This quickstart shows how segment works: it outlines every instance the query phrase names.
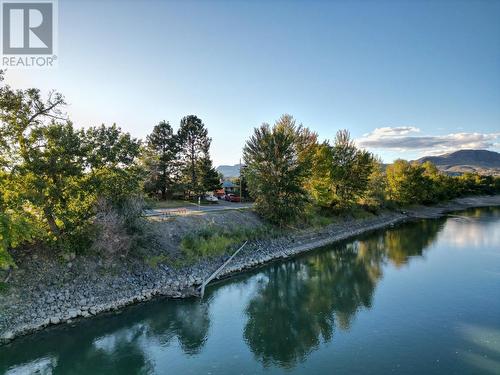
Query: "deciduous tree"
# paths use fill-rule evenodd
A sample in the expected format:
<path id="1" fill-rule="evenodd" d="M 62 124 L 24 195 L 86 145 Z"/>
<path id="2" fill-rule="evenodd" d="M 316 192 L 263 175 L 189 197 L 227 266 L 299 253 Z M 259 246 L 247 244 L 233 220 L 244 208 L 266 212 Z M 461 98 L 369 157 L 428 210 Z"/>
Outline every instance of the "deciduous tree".
<path id="1" fill-rule="evenodd" d="M 416 163 L 413 164 L 405 160 L 399 159 L 392 164 L 388 166 L 386 170 L 387 180 L 387 189 L 390 199 L 401 204 L 420 203 L 422 200 L 422 189 L 425 183 L 425 180 L 423 174 L 424 169 L 420 164 Z"/>
<path id="2" fill-rule="evenodd" d="M 373 156 L 367 151 L 358 149 L 354 143 L 350 138 L 349 131 L 342 130 L 337 133 L 333 146 L 330 145 L 326 142 L 317 148 L 313 161 L 312 176 L 310 184 L 311 194 L 320 206 L 329 207 L 346 207 L 356 202 L 365 195 L 368 187 L 369 179 L 373 169 Z"/>
<path id="3" fill-rule="evenodd" d="M 250 193 L 255 199 L 256 209 L 261 215 L 270 221 L 279 225 L 284 225 L 289 222 L 293 222 L 299 216 L 307 202 L 307 195 L 304 184 L 307 173 L 307 163 L 301 141 L 304 130 L 301 126 L 297 126 L 294 119 L 288 115 L 283 115 L 272 127 L 268 124 L 264 124 L 258 128 L 254 128 L 254 133 L 246 143 L 244 150 L 244 158 L 246 166 L 245 174 L 248 179 L 248 185 Z"/>

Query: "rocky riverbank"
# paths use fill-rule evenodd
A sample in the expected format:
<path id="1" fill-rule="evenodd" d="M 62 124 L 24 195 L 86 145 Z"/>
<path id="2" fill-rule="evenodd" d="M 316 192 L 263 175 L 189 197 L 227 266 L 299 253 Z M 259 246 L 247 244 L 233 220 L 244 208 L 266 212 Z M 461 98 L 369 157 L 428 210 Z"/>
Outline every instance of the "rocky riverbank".
<path id="1" fill-rule="evenodd" d="M 96 259 L 71 259 L 66 262 L 50 263 L 33 255 L 29 262 L 29 267 L 16 271 L 17 286 L 13 281 L 13 286 L 0 294 L 0 343 L 6 343 L 18 336 L 30 333 L 52 325 L 70 322 L 76 319 L 90 317 L 100 313 L 119 309 L 127 305 L 148 300 L 157 296 L 176 298 L 192 297 L 198 294 L 197 288 L 205 279 L 221 265 L 228 256 L 203 260 L 191 266 L 176 269 L 160 263 L 157 267 L 139 266 L 135 264 L 131 267 L 121 267 L 112 272 L 102 272 L 100 261 Z M 449 212 L 473 207 L 496 206 L 500 205 L 500 196 L 485 196 L 459 199 L 431 207 L 419 207 L 400 212 L 393 211 L 362 219 L 347 219 L 321 228 L 300 230 L 282 237 L 249 242 L 225 269 L 219 274 L 218 278 L 224 278 L 275 260 L 286 258 L 363 233 L 417 218 L 433 218 L 441 216 Z M 222 219 L 228 221 L 234 221 L 236 215 L 242 215 L 243 221 L 250 222 L 258 220 L 251 212 L 245 213 L 225 213 Z M 169 236 L 175 244 L 175 236 L 170 232 Z M 19 281 L 30 280 L 24 284 Z"/>

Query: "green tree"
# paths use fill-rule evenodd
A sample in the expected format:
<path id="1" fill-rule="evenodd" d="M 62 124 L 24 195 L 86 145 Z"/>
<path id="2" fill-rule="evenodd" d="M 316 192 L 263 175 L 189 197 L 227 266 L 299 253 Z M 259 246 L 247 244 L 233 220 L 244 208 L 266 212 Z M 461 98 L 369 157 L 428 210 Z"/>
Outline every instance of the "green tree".
<path id="1" fill-rule="evenodd" d="M 141 148 L 141 142 L 137 139 L 131 137 L 129 133 L 124 132 L 114 123 L 111 127 L 103 125 L 87 129 L 82 136 L 85 159 L 86 174 L 82 185 L 88 193 L 92 193 L 90 204 L 94 206 L 98 199 L 105 199 L 115 206 L 119 206 L 132 197 L 141 195 L 145 174 L 138 164 Z"/>
<path id="2" fill-rule="evenodd" d="M 86 208 L 87 215 L 82 215 L 80 219 L 85 220 L 83 229 L 89 228 L 91 232 L 91 237 L 84 231 L 82 240 L 88 240 L 88 246 L 99 253 L 105 260 L 110 260 L 118 255 L 127 256 L 130 250 L 136 250 L 142 246 L 144 231 L 144 225 L 140 217 L 144 207 L 142 197 L 145 173 L 138 163 L 139 156 L 141 149 L 141 142 L 124 132 L 114 124 L 110 126 L 104 126 L 89 128 L 84 135 L 85 150 L 87 150 L 86 173 L 79 187 L 87 193 L 83 196 L 84 202 L 79 205 Z M 79 232 L 74 232 L 73 237 L 78 236 Z"/>
<path id="3" fill-rule="evenodd" d="M 455 179 L 456 184 L 456 188 L 460 195 L 494 194 L 498 193 L 499 179 L 498 177 L 480 175 L 476 173 L 464 173 L 464 174 Z"/>
<path id="4" fill-rule="evenodd" d="M 368 181 L 366 192 L 364 198 L 360 201 L 370 207 L 377 208 L 383 205 L 385 201 L 385 197 L 387 181 L 385 174 L 384 167 L 380 158 L 376 157 L 372 157 L 372 171 L 369 176 Z"/>
<path id="5" fill-rule="evenodd" d="M 358 149 L 351 139 L 348 130 L 342 130 L 337 133 L 333 146 L 325 142 L 317 149 L 313 162 L 312 175 L 310 185 L 311 194 L 318 204 L 325 207 L 346 207 L 352 204 L 364 196 L 367 190 L 370 176 L 374 167 L 373 162 L 373 156 L 367 151 Z"/>
<path id="6" fill-rule="evenodd" d="M 6 269 L 15 266 L 14 261 L 9 253 L 9 249 L 14 248 L 25 242 L 29 242 L 33 239 L 41 235 L 40 230 L 41 226 L 37 217 L 32 211 L 25 211 L 22 207 L 23 203 L 18 193 L 19 186 L 13 182 L 8 174 L 0 169 L 0 269 Z"/>
<path id="7" fill-rule="evenodd" d="M 60 93 L 51 92 L 45 100 L 37 89 L 15 90 L 4 84 L 0 88 L 0 177 L 1 192 L 0 197 L 0 252 L 30 240 L 48 240 L 63 244 L 68 240 L 75 244 L 84 244 L 82 234 L 89 241 L 87 230 L 92 221 L 98 199 L 103 197 L 115 205 L 141 190 L 141 174 L 135 163 L 141 143 L 115 126 L 92 128 L 87 131 L 76 131 L 71 122 L 66 119 L 62 111 L 65 101 Z M 0 72 L 0 82 L 4 78 Z"/>
<path id="8" fill-rule="evenodd" d="M 398 159 L 392 164 L 388 166 L 386 170 L 387 180 L 387 189 L 388 195 L 392 201 L 403 204 L 417 203 L 421 203 L 426 193 L 424 190 L 426 185 L 426 180 L 424 176 L 424 169 L 419 163 L 411 163 L 402 159 Z"/>
<path id="9" fill-rule="evenodd" d="M 439 170 L 434 164 L 427 160 L 422 166 L 424 179 L 425 179 L 424 184 L 421 189 L 422 191 L 422 197 L 421 199 L 423 203 L 433 203 L 449 199 L 454 197 L 455 193 L 451 183 L 452 177 L 448 176 L 441 172 Z"/>
<path id="10" fill-rule="evenodd" d="M 493 185 L 492 187 L 495 194 L 496 194 L 500 193 L 500 176 L 495 176 L 497 177 L 494 177 Z"/>
<path id="11" fill-rule="evenodd" d="M 334 191 L 339 205 L 343 206 L 352 204 L 358 199 L 364 196 L 367 188 L 370 175 L 373 169 L 373 158 L 371 154 L 365 150 L 358 149 L 352 140 L 347 130 L 342 130 L 337 133 L 332 150 L 333 157 L 332 172 L 332 176 L 334 187 Z"/>
<path id="12" fill-rule="evenodd" d="M 137 139 L 131 137 L 129 133 L 124 132 L 115 124 L 108 126 L 102 124 L 101 126 L 93 127 L 86 130 L 83 135 L 87 167 L 94 169 L 104 168 L 120 168 L 132 165 L 136 162 L 140 152 L 141 142 Z"/>
<path id="13" fill-rule="evenodd" d="M 311 174 L 306 184 L 307 187 L 314 202 L 321 207 L 331 207 L 334 203 L 334 193 L 332 181 L 332 174 L 331 167 L 333 164 L 333 154 L 330 145 L 326 142 L 324 142 L 316 147 L 312 161 Z"/>
<path id="14" fill-rule="evenodd" d="M 309 152 L 303 145 L 304 128 L 297 126 L 293 117 L 284 114 L 272 127 L 268 124 L 264 124 L 258 128 L 254 128 L 254 133 L 246 143 L 244 150 L 244 158 L 246 166 L 245 174 L 248 179 L 248 186 L 251 196 L 255 198 L 255 207 L 260 214 L 271 222 L 281 225 L 294 221 L 302 213 L 307 201 L 307 196 L 304 186 L 308 165 L 305 154 Z"/>
<path id="15" fill-rule="evenodd" d="M 208 132 L 201 119 L 194 115 L 190 115 L 184 117 L 181 121 L 178 133 L 181 160 L 183 165 L 183 179 L 188 197 L 190 198 L 194 195 L 198 195 L 203 193 L 203 185 L 200 179 L 199 171 L 200 161 L 204 155 L 204 148 L 207 142 L 210 144 L 210 140 L 208 137 Z"/>
<path id="16" fill-rule="evenodd" d="M 17 199 L 23 200 L 32 205 L 32 209 L 43 215 L 46 223 L 54 236 L 59 236 L 61 229 L 55 212 L 65 206 L 67 198 L 68 187 L 67 180 L 73 178 L 81 173 L 80 152 L 78 141 L 71 124 L 65 121 L 62 108 L 65 104 L 63 95 L 52 91 L 45 100 L 38 89 L 14 90 L 8 85 L 3 84 L 0 88 L 0 118 L 2 139 L 1 146 L 2 155 L 0 159 L 8 171 L 11 185 L 16 185 Z M 3 82 L 3 72 L 0 72 L 0 81 Z"/>
<path id="17" fill-rule="evenodd" d="M 146 183 L 147 191 L 156 193 L 160 190 L 161 199 L 165 200 L 172 197 L 173 190 L 178 182 L 179 176 L 179 164 L 177 160 L 179 149 L 177 137 L 174 133 L 170 124 L 166 121 L 162 121 L 154 127 L 152 132 L 147 138 L 147 144 L 145 150 L 145 165 L 148 175 L 148 179 Z"/>
<path id="18" fill-rule="evenodd" d="M 232 182 L 237 186 L 238 186 L 238 193 L 242 199 L 249 199 L 250 197 L 250 193 L 248 187 L 248 179 L 246 176 L 246 166 L 241 164 L 240 169 L 240 174 L 239 176 L 229 180 Z"/>
<path id="19" fill-rule="evenodd" d="M 199 183 L 199 191 L 202 193 L 209 191 L 213 191 L 219 189 L 221 186 L 220 178 L 219 174 L 213 166 L 212 161 L 210 157 L 209 150 L 211 141 L 208 137 L 203 141 L 202 148 L 202 154 L 198 163 Z"/>
<path id="20" fill-rule="evenodd" d="M 82 177 L 84 166 L 84 154 L 79 133 L 74 130 L 71 122 L 61 123 L 53 123 L 33 129 L 26 141 L 29 146 L 26 148 L 24 161 L 13 172 L 13 178 L 22 182 L 21 192 L 24 200 L 41 209 L 51 232 L 56 238 L 61 236 L 62 232 L 71 230 L 76 223 L 78 214 L 72 210 L 75 206 L 74 201 L 78 199 L 80 195 L 78 183 Z"/>

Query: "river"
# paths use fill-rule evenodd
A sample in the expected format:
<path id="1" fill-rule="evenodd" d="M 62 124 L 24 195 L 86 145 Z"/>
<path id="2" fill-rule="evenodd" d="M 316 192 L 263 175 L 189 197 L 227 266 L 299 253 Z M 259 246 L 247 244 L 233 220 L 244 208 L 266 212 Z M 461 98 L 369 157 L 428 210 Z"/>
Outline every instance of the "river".
<path id="1" fill-rule="evenodd" d="M 17 340 L 0 348 L 0 374 L 241 374 L 386 374 L 391 372 L 409 374 L 500 374 L 500 208 L 485 208 L 459 212 L 446 218 L 418 221 L 371 233 L 346 242 L 319 249 L 297 258 L 272 264 L 254 271 L 208 287 L 203 301 L 162 299 L 127 308 L 117 314 L 109 314 L 77 322 L 70 326 L 55 327 Z"/>

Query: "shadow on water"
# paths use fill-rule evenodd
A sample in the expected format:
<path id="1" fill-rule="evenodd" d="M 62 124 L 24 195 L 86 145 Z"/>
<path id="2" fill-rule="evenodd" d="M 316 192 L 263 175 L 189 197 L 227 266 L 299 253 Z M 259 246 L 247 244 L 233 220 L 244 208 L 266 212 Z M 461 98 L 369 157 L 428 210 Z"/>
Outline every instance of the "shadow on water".
<path id="1" fill-rule="evenodd" d="M 429 250 L 443 228 L 446 219 L 418 221 L 361 236 L 356 239 L 318 250 L 285 262 L 278 262 L 232 280 L 227 280 L 209 289 L 205 300 L 168 301 L 160 300 L 125 309 L 119 316 L 104 316 L 80 322 L 74 327 L 58 327 L 15 341 L 11 344 L 0 348 L 0 373 L 18 374 L 35 372 L 61 374 L 126 374 L 155 373 L 155 363 L 150 353 L 170 350 L 178 357 L 184 357 L 189 369 L 189 357 L 200 358 L 209 339 L 211 313 L 210 309 L 229 286 L 249 291 L 249 296 L 240 300 L 244 321 L 237 329 L 256 360 L 266 367 L 273 366 L 290 369 L 307 359 L 310 353 L 320 347 L 322 343 L 335 341 L 336 332 L 349 330 L 358 312 L 372 308 L 374 292 L 387 266 L 402 268 L 416 258 L 420 258 Z M 461 216 L 481 220 L 489 215 L 498 216 L 499 210 L 483 210 L 462 211 Z M 465 327 L 464 335 L 474 335 L 476 328 Z"/>

